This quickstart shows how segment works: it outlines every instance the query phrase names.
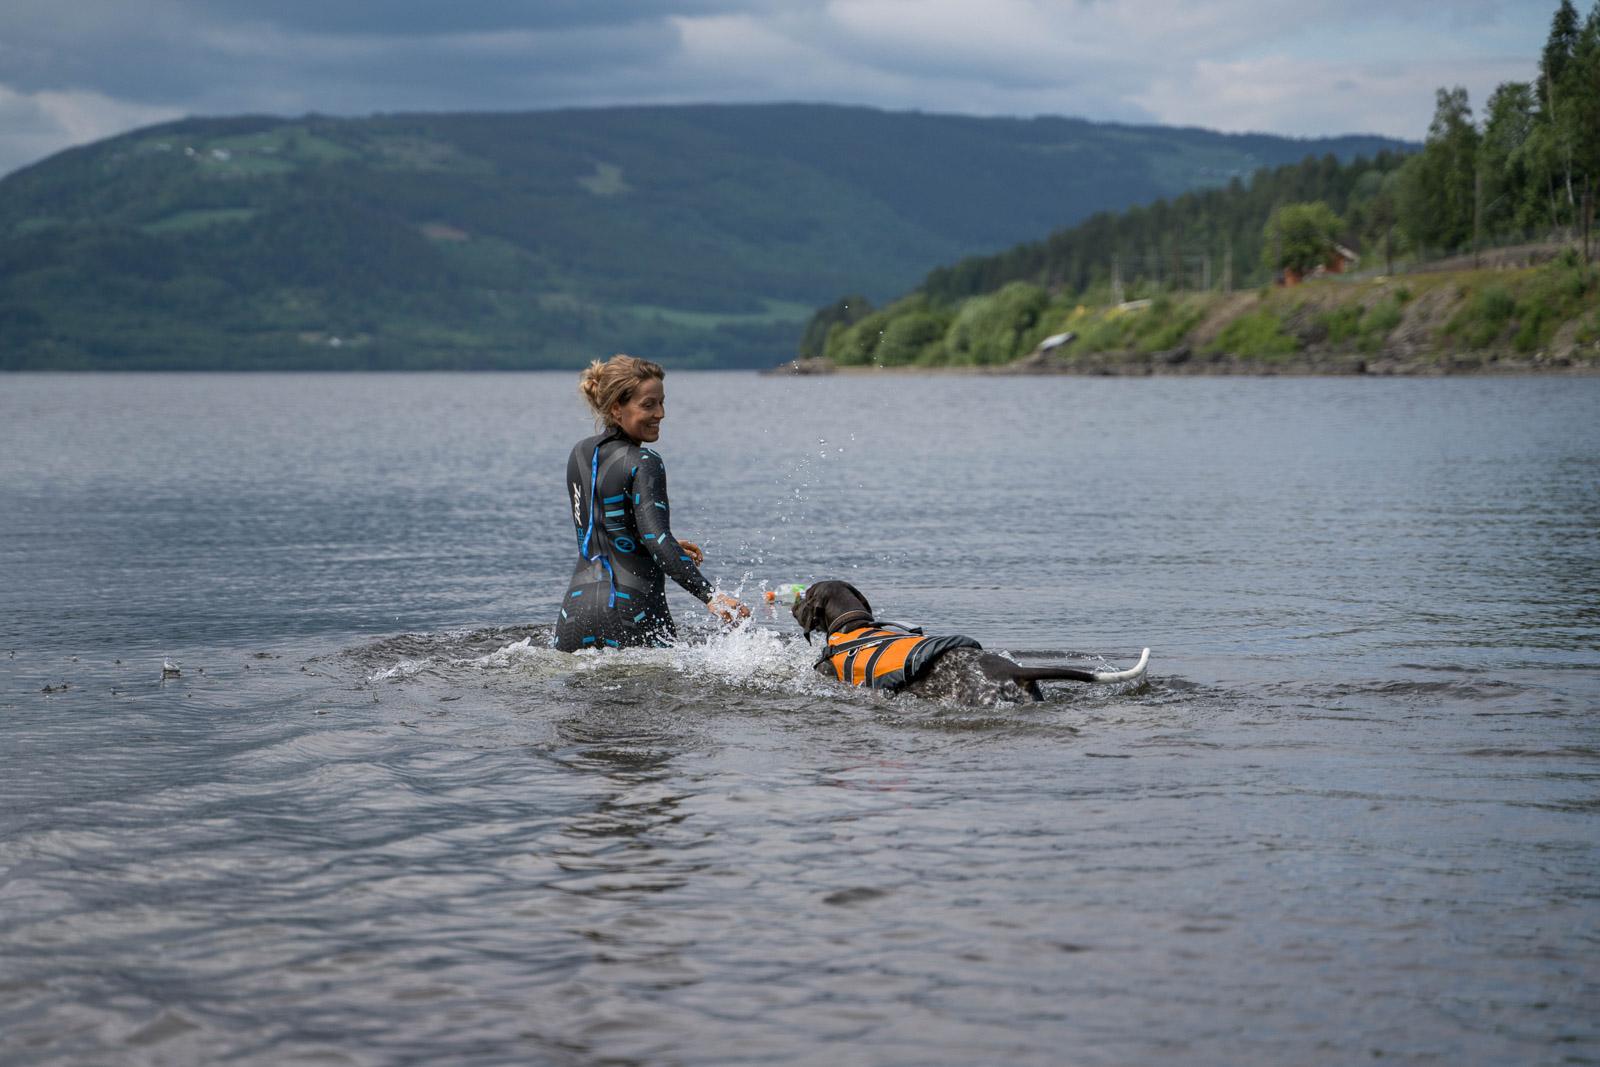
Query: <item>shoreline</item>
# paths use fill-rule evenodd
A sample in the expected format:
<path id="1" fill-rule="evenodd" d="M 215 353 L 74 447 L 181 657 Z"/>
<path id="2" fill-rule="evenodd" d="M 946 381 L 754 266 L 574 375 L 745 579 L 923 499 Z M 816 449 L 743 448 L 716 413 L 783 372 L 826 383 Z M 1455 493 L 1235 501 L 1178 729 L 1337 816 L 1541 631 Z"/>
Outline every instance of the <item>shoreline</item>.
<path id="1" fill-rule="evenodd" d="M 1203 361 L 1185 359 L 1174 362 L 1159 353 L 1118 359 L 1043 362 L 1026 359 L 1003 365 L 906 365 L 884 366 L 854 365 L 837 366 L 820 361 L 793 360 L 758 372 L 764 376 L 921 376 L 1031 377 L 1048 376 L 1108 377 L 1403 377 L 1413 378 L 1472 377 L 1600 377 L 1600 364 L 1571 361 L 1457 357 L 1445 361 L 1384 358 L 1340 358 L 1269 361 L 1228 358 Z"/>

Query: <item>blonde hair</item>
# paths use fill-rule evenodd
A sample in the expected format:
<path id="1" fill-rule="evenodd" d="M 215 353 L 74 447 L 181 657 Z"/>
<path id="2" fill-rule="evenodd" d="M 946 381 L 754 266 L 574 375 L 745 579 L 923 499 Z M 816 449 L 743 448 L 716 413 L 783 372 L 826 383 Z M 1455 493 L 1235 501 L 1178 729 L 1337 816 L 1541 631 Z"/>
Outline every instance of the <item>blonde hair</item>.
<path id="1" fill-rule="evenodd" d="M 604 361 L 596 359 L 580 374 L 579 390 L 592 410 L 598 425 L 610 426 L 614 424 L 610 413 L 614 405 L 628 403 L 637 387 L 652 379 L 663 380 L 665 371 L 659 364 L 646 360 L 619 353 Z"/>

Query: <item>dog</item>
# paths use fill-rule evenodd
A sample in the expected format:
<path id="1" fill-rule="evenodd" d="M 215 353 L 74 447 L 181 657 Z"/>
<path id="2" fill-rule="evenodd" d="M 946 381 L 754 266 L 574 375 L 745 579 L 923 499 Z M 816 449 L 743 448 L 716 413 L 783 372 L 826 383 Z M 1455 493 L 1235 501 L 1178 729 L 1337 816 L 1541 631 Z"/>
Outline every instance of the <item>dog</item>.
<path id="1" fill-rule="evenodd" d="M 1097 672 L 1062 666 L 1024 666 L 983 649 L 977 641 L 963 635 L 927 636 L 920 630 L 877 621 L 865 596 L 847 581 L 827 580 L 809 585 L 790 609 L 809 644 L 813 632 L 822 632 L 827 647 L 814 665 L 818 672 L 851 685 L 976 705 L 1036 701 L 1045 698 L 1038 682 L 1054 680 L 1105 682 L 1129 680 L 1143 675 L 1150 651 L 1146 648 L 1137 666 L 1127 671 Z"/>

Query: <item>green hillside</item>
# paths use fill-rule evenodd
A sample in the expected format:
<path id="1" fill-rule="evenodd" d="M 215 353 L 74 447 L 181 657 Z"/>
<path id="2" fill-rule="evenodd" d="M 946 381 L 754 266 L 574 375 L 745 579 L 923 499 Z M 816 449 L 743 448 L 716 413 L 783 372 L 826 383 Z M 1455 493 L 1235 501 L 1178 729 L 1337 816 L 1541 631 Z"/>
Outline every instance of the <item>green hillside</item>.
<path id="1" fill-rule="evenodd" d="M 0 369 L 563 367 L 617 350 L 632 350 L 680 366 L 769 366 L 791 355 L 810 309 L 841 291 L 882 299 L 907 289 L 935 264 L 1010 245 L 1092 215 L 1208 187 L 1317 153 L 1347 158 L 1395 147 L 1388 139 L 1357 137 L 1312 141 L 1057 119 L 982 119 L 815 105 L 604 108 L 516 114 L 196 119 L 145 129 L 64 153 L 0 180 Z"/>

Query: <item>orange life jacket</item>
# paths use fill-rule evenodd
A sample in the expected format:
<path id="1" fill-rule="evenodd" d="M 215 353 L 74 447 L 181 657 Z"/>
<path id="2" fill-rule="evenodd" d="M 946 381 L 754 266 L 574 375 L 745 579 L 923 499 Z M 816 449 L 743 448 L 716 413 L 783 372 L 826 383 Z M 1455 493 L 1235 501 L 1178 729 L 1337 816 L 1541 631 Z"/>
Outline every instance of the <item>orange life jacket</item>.
<path id="1" fill-rule="evenodd" d="M 829 634 L 827 640 L 829 648 L 818 661 L 818 666 L 828 662 L 838 680 L 857 686 L 891 690 L 898 690 L 916 679 L 944 652 L 954 648 L 982 648 L 978 642 L 962 635 L 932 637 L 923 635 L 920 629 L 911 629 L 891 623 L 874 623 L 851 631 L 842 631 Z"/>

